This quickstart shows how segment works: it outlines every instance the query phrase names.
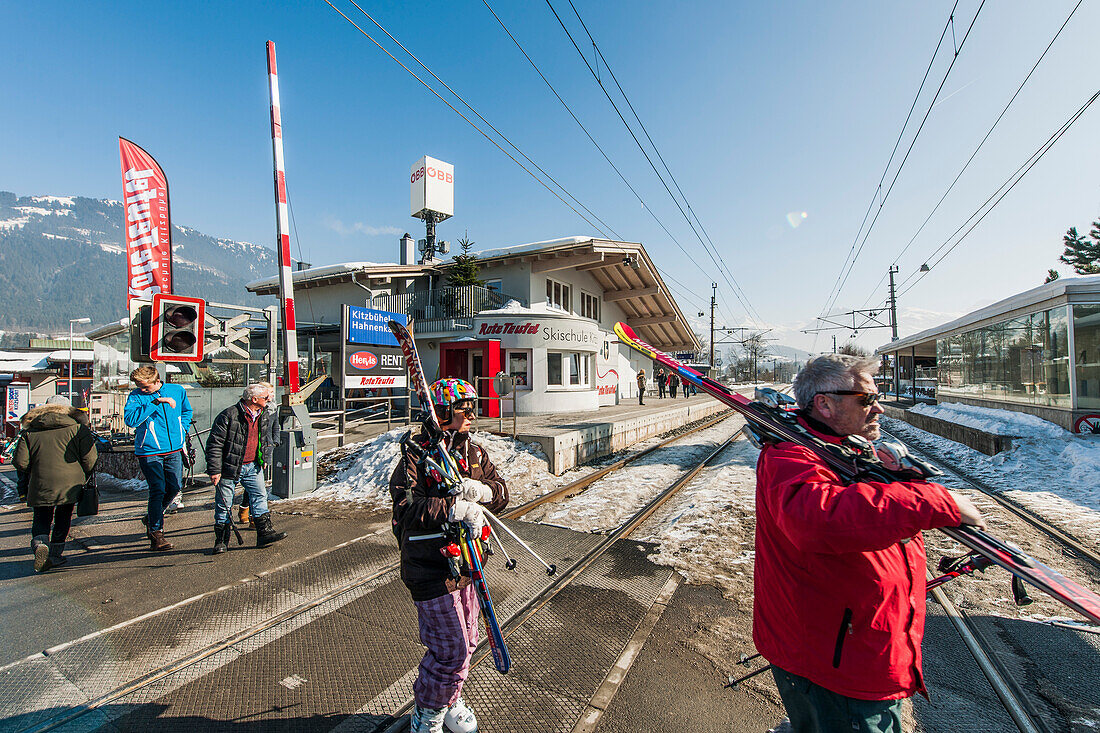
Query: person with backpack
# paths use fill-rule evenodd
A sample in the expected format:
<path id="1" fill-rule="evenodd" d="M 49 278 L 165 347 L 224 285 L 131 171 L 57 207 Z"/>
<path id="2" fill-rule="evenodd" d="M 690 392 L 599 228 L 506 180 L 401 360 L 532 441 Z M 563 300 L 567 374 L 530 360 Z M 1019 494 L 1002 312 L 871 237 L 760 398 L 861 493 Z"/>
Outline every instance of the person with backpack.
<path id="1" fill-rule="evenodd" d="M 25 478 L 27 489 L 27 505 L 33 509 L 31 549 L 34 554 L 33 564 L 35 572 L 44 572 L 65 563 L 64 552 L 74 508 L 97 460 L 95 437 L 89 428 L 87 412 L 74 408 L 66 396 L 56 395 L 47 399 L 47 404 L 28 411 L 20 421 L 24 428 L 15 449 L 13 463 Z"/>

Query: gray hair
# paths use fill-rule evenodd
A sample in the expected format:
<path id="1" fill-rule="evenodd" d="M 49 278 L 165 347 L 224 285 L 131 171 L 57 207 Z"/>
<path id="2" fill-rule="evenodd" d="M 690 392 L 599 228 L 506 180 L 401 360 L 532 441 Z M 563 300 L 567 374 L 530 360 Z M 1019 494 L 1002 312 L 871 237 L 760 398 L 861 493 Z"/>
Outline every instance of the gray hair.
<path id="1" fill-rule="evenodd" d="M 254 397 L 259 397 L 267 394 L 274 398 L 274 386 L 270 383 L 265 381 L 250 383 L 243 391 L 242 398 L 248 400 Z"/>
<path id="2" fill-rule="evenodd" d="M 809 360 L 794 378 L 793 390 L 799 409 L 809 409 L 815 395 L 823 392 L 852 389 L 858 376 L 862 374 L 873 376 L 880 369 L 880 359 L 873 357 L 860 357 L 842 354 L 825 354 Z"/>

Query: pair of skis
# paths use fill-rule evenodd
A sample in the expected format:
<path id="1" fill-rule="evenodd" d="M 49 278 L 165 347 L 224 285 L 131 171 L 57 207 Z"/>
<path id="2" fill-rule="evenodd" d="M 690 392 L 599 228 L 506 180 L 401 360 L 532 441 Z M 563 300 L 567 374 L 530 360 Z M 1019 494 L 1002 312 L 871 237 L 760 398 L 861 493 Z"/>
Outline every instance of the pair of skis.
<path id="1" fill-rule="evenodd" d="M 420 458 L 422 468 L 450 494 L 457 494 L 461 489 L 462 478 L 434 409 L 427 382 L 418 354 L 413 336 L 404 325 L 392 320 L 388 324 L 401 346 L 406 361 L 411 387 L 415 392 L 425 414 L 423 423 L 433 443 Z M 488 541 L 488 536 L 478 538 L 466 523 L 458 523 L 456 543 L 449 550 L 453 560 L 460 556 L 465 562 L 478 599 L 481 615 L 496 669 L 503 674 L 509 672 L 511 661 L 484 576 L 480 540 Z"/>
<path id="2" fill-rule="evenodd" d="M 842 479 L 853 482 L 863 480 L 882 482 L 928 480 L 942 472 L 908 454 L 904 447 L 896 444 L 876 446 L 859 436 L 852 436 L 843 444 L 829 443 L 812 434 L 797 421 L 790 398 L 772 390 L 758 390 L 759 400 L 751 401 L 642 341 L 627 324 L 616 323 L 615 332 L 624 344 L 677 373 L 683 381 L 691 383 L 743 415 L 748 422 L 746 434 L 757 443 L 793 442 L 813 450 Z M 1096 623 L 1100 623 L 1100 596 L 1071 580 L 1010 544 L 978 528 L 964 525 L 957 527 L 944 527 L 939 530 L 970 549 L 976 562 L 943 569 L 952 576 L 982 569 L 990 563 L 1002 567 L 1015 577 L 1036 587 Z"/>

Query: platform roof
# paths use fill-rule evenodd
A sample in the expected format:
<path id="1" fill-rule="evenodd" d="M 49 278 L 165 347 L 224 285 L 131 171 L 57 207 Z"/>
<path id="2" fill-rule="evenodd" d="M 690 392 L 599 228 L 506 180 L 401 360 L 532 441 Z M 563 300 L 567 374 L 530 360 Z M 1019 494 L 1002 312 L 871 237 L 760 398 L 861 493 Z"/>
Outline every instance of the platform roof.
<path id="1" fill-rule="evenodd" d="M 973 329 L 987 323 L 992 323 L 1022 312 L 1041 309 L 1074 302 L 1100 302 L 1100 275 L 1073 278 L 1061 278 L 1041 285 L 971 312 L 957 319 L 883 345 L 876 349 L 877 355 L 916 348 L 919 356 L 928 349 L 930 343 L 934 355 L 936 339 Z"/>
<path id="2" fill-rule="evenodd" d="M 434 265 L 358 262 L 348 262 L 309 268 L 292 272 L 292 280 L 295 288 L 307 289 L 351 282 L 363 283 L 387 281 L 393 278 L 407 278 L 438 272 L 438 267 Z M 278 275 L 249 282 L 246 286 L 248 290 L 262 296 L 278 294 L 279 279 Z"/>

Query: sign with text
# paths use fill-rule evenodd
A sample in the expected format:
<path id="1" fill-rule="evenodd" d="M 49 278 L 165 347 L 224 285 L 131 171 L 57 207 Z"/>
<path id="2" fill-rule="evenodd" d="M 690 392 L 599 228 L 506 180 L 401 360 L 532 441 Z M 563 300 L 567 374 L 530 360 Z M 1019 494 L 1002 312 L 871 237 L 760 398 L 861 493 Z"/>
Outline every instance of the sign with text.
<path id="1" fill-rule="evenodd" d="M 18 423 L 20 419 L 27 411 L 29 407 L 30 389 L 30 385 L 27 383 L 12 382 L 7 385 L 6 392 L 5 422 L 14 423 Z"/>
<path id="2" fill-rule="evenodd" d="M 393 320 L 408 326 L 408 315 L 347 305 L 346 329 L 346 339 L 348 344 L 361 344 L 379 346 L 399 346 L 397 339 L 388 326 L 388 321 Z"/>
<path id="3" fill-rule="evenodd" d="M 127 302 L 136 298 L 148 300 L 155 294 L 171 294 L 173 285 L 169 199 L 167 178 L 159 165 L 144 149 L 120 136 L 119 144 L 124 197 L 123 201 L 127 275 Z"/>
<path id="4" fill-rule="evenodd" d="M 351 389 L 403 388 L 407 385 L 404 355 L 399 347 L 363 347 L 349 344 L 345 348 L 344 379 L 344 388 Z"/>
<path id="5" fill-rule="evenodd" d="M 478 339 L 489 338 L 499 340 L 504 348 L 543 348 L 553 351 L 568 351 L 595 352 L 599 351 L 602 341 L 597 323 L 591 321 L 565 317 L 554 317 L 542 314 L 514 317 L 475 317 L 473 336 Z"/>

